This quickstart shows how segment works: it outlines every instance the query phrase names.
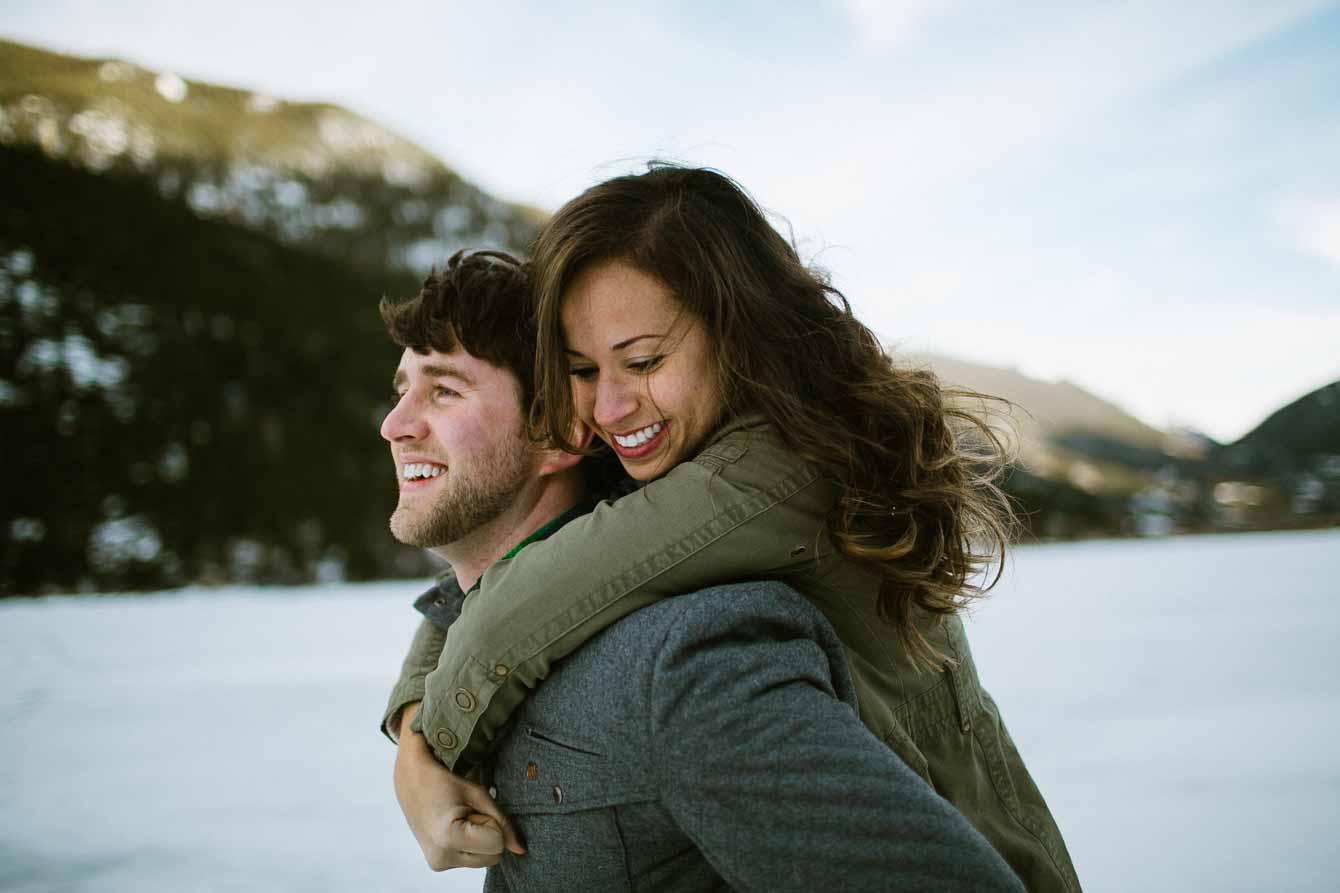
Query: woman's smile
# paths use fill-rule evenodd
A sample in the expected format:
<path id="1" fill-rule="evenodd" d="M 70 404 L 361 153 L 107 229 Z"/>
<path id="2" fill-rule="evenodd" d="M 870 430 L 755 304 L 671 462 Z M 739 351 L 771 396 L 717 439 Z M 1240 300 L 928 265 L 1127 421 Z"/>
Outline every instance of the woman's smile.
<path id="1" fill-rule="evenodd" d="M 660 421 L 625 434 L 609 434 L 607 441 L 621 458 L 641 458 L 649 455 L 667 442 L 667 433 L 669 429 L 669 421 Z"/>

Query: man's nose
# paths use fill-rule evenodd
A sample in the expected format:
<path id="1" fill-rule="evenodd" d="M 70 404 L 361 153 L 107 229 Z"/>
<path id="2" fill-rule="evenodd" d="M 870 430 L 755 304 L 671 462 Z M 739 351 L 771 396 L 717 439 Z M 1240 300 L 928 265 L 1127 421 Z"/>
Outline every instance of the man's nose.
<path id="1" fill-rule="evenodd" d="M 620 423 L 634 413 L 638 406 L 638 397 L 635 387 L 622 376 L 602 375 L 597 384 L 596 395 L 593 417 L 597 425 L 607 430 L 616 429 Z"/>
<path id="2" fill-rule="evenodd" d="M 400 398 L 384 419 L 380 428 L 380 434 L 388 442 L 417 439 L 423 437 L 426 431 L 426 425 L 417 409 L 417 405 L 411 394 L 407 393 Z"/>

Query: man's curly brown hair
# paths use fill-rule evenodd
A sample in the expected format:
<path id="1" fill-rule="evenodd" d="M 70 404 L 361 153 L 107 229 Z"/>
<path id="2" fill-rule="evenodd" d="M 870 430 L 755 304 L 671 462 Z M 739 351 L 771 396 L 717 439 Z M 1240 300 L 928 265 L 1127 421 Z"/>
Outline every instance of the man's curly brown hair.
<path id="1" fill-rule="evenodd" d="M 528 412 L 535 393 L 535 357 L 536 333 L 532 284 L 526 264 L 506 252 L 492 250 L 456 251 L 441 271 L 433 270 L 416 296 L 396 303 L 383 297 L 378 308 L 393 342 L 423 355 L 433 350 L 448 354 L 459 346 L 470 354 L 511 372 L 519 382 L 521 411 Z"/>

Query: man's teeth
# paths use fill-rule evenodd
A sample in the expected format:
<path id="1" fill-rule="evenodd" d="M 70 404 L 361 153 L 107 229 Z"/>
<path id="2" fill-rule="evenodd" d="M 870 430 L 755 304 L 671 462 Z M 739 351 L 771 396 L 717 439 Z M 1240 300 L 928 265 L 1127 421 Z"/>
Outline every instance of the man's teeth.
<path id="1" fill-rule="evenodd" d="M 402 474 L 403 478 L 407 480 L 412 480 L 439 476 L 445 470 L 441 467 L 424 463 L 409 463 L 404 466 Z"/>
<path id="2" fill-rule="evenodd" d="M 658 422 L 627 435 L 613 435 L 617 444 L 625 448 L 633 448 L 646 443 L 658 434 L 663 429 L 663 423 Z"/>

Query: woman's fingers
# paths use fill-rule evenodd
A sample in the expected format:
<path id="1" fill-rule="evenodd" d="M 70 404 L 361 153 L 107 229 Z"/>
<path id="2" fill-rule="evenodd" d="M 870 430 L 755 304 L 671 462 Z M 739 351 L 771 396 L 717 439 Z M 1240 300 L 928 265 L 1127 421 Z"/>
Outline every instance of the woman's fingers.
<path id="1" fill-rule="evenodd" d="M 491 817 L 473 813 L 452 821 L 447 832 L 447 848 L 462 855 L 487 856 L 498 857 L 504 850 L 504 839 L 500 829 Z"/>
<path id="2" fill-rule="evenodd" d="M 519 855 L 524 854 L 525 849 L 515 828 L 510 820 L 494 801 L 483 786 L 473 786 L 467 794 L 466 801 L 476 813 L 494 821 L 503 838 L 503 842 L 508 850 Z M 472 822 L 476 816 L 471 816 Z"/>
<path id="3" fill-rule="evenodd" d="M 484 868 L 490 867 L 497 864 L 501 858 L 500 854 L 485 855 L 469 853 L 458 853 L 454 855 L 457 864 L 453 867 Z"/>

